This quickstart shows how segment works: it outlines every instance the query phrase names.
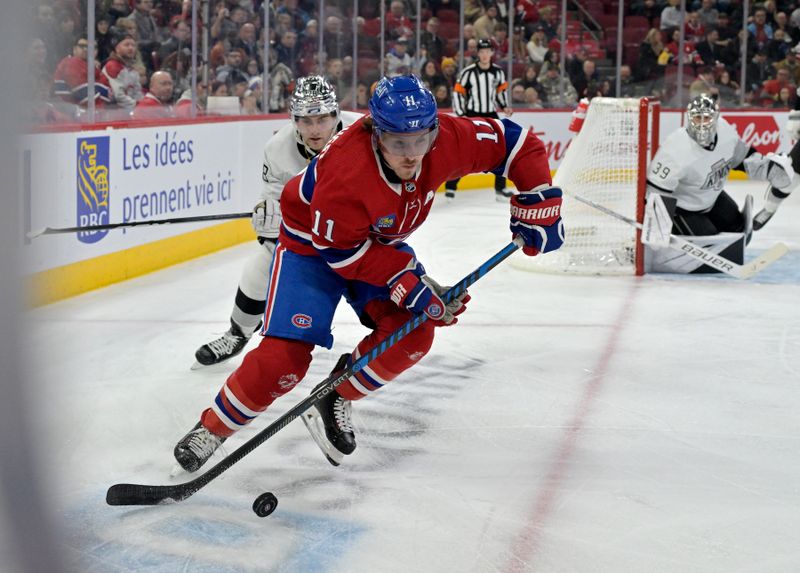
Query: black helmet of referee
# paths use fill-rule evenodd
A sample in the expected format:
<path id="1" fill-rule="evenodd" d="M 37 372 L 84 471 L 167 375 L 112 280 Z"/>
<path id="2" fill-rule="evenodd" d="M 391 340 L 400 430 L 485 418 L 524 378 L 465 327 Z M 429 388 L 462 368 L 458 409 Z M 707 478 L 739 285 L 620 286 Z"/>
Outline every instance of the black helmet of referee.
<path id="1" fill-rule="evenodd" d="M 492 43 L 489 39 L 480 39 L 477 43 L 477 48 L 478 50 L 485 49 L 494 49 Z"/>

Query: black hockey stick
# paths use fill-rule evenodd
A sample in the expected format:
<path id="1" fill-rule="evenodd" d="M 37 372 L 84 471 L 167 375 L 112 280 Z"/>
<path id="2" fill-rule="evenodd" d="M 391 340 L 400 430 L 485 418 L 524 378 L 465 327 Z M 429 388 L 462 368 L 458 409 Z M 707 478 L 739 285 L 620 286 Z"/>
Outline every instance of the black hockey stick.
<path id="1" fill-rule="evenodd" d="M 46 227 L 35 231 L 31 231 L 26 234 L 27 239 L 33 239 L 43 235 L 58 234 L 80 232 L 90 232 L 127 227 L 146 226 L 153 225 L 179 223 L 185 223 L 216 220 L 250 218 L 253 212 L 246 212 L 244 213 L 236 213 L 187 217 L 156 220 L 138 221 L 134 221 L 123 223 L 111 223 L 91 226 L 56 228 Z"/>
<path id="2" fill-rule="evenodd" d="M 343 372 L 328 377 L 316 392 L 305 398 L 281 416 L 203 474 L 189 482 L 173 485 L 116 484 L 110 487 L 107 493 L 106 500 L 109 505 L 153 505 L 181 501 L 191 496 L 227 470 L 302 414 L 317 402 L 371 362 L 420 325 L 427 319 L 426 314 L 414 317 L 357 360 Z M 517 242 L 511 242 L 497 253 L 447 291 L 442 298 L 446 302 L 450 302 L 519 248 Z"/>

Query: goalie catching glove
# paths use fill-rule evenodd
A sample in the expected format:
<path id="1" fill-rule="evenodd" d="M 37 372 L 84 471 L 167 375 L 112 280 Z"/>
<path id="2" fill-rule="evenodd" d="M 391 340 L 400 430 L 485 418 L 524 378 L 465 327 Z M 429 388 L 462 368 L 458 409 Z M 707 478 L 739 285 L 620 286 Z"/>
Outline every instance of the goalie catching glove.
<path id="1" fill-rule="evenodd" d="M 768 181 L 774 188 L 783 189 L 789 187 L 794 176 L 794 171 L 791 158 L 785 155 L 770 153 L 763 155 L 759 153 L 753 153 L 743 161 L 745 169 L 749 177 L 756 180 Z"/>
<path id="2" fill-rule="evenodd" d="M 564 231 L 563 224 L 560 214 L 562 202 L 562 190 L 557 187 L 550 187 L 543 190 L 522 192 L 512 197 L 511 202 L 511 216 L 510 229 L 514 238 L 521 237 L 524 243 L 523 251 L 526 255 L 531 256 L 556 250 L 561 247 L 564 241 Z"/>
<path id="3" fill-rule="evenodd" d="M 272 198 L 268 198 L 255 205 L 251 219 L 251 223 L 256 233 L 261 237 L 269 239 L 277 239 L 279 234 L 281 223 L 281 216 L 280 205 L 278 201 Z"/>
<path id="4" fill-rule="evenodd" d="M 414 267 L 403 271 L 389 282 L 390 297 L 392 301 L 400 307 L 406 309 L 415 314 L 425 314 L 438 326 L 449 326 L 457 323 L 457 316 L 466 310 L 466 304 L 471 298 L 466 290 L 447 304 L 441 298 L 450 288 L 441 286 L 435 281 L 425 274 L 425 269 L 421 264 L 412 262 Z"/>

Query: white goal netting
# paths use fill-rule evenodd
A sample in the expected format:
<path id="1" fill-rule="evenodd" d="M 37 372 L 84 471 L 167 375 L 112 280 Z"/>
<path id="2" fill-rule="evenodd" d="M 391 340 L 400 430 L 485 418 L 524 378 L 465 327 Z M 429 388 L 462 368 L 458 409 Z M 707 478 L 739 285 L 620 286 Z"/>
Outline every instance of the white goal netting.
<path id="1" fill-rule="evenodd" d="M 653 117 L 657 122 L 657 111 L 645 100 L 629 98 L 595 98 L 591 100 L 581 131 L 572 141 L 554 177 L 554 184 L 564 190 L 562 213 L 565 229 L 565 244 L 558 251 L 531 258 L 518 253 L 510 260 L 513 266 L 527 270 L 550 272 L 570 272 L 584 274 L 641 274 L 641 263 L 637 263 L 636 228 L 573 199 L 572 195 L 581 196 L 630 218 L 638 220 L 644 193 L 644 172 L 651 134 L 650 128 Z"/>

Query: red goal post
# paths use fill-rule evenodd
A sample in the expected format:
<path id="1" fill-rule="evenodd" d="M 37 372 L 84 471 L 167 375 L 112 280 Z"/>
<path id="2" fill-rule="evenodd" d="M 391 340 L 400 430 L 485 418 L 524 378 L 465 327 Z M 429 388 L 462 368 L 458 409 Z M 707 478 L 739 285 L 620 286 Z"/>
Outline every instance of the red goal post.
<path id="1" fill-rule="evenodd" d="M 590 103 L 581 131 L 571 141 L 552 182 L 564 190 L 562 213 L 565 227 L 565 244 L 559 251 L 535 257 L 514 256 L 510 264 L 524 270 L 586 274 L 631 274 L 640 275 L 644 273 L 644 258 L 639 231 L 630 225 L 600 212 L 574 199 L 571 195 L 580 196 L 641 222 L 643 218 L 647 167 L 658 146 L 660 105 L 645 98 L 593 98 Z"/>

